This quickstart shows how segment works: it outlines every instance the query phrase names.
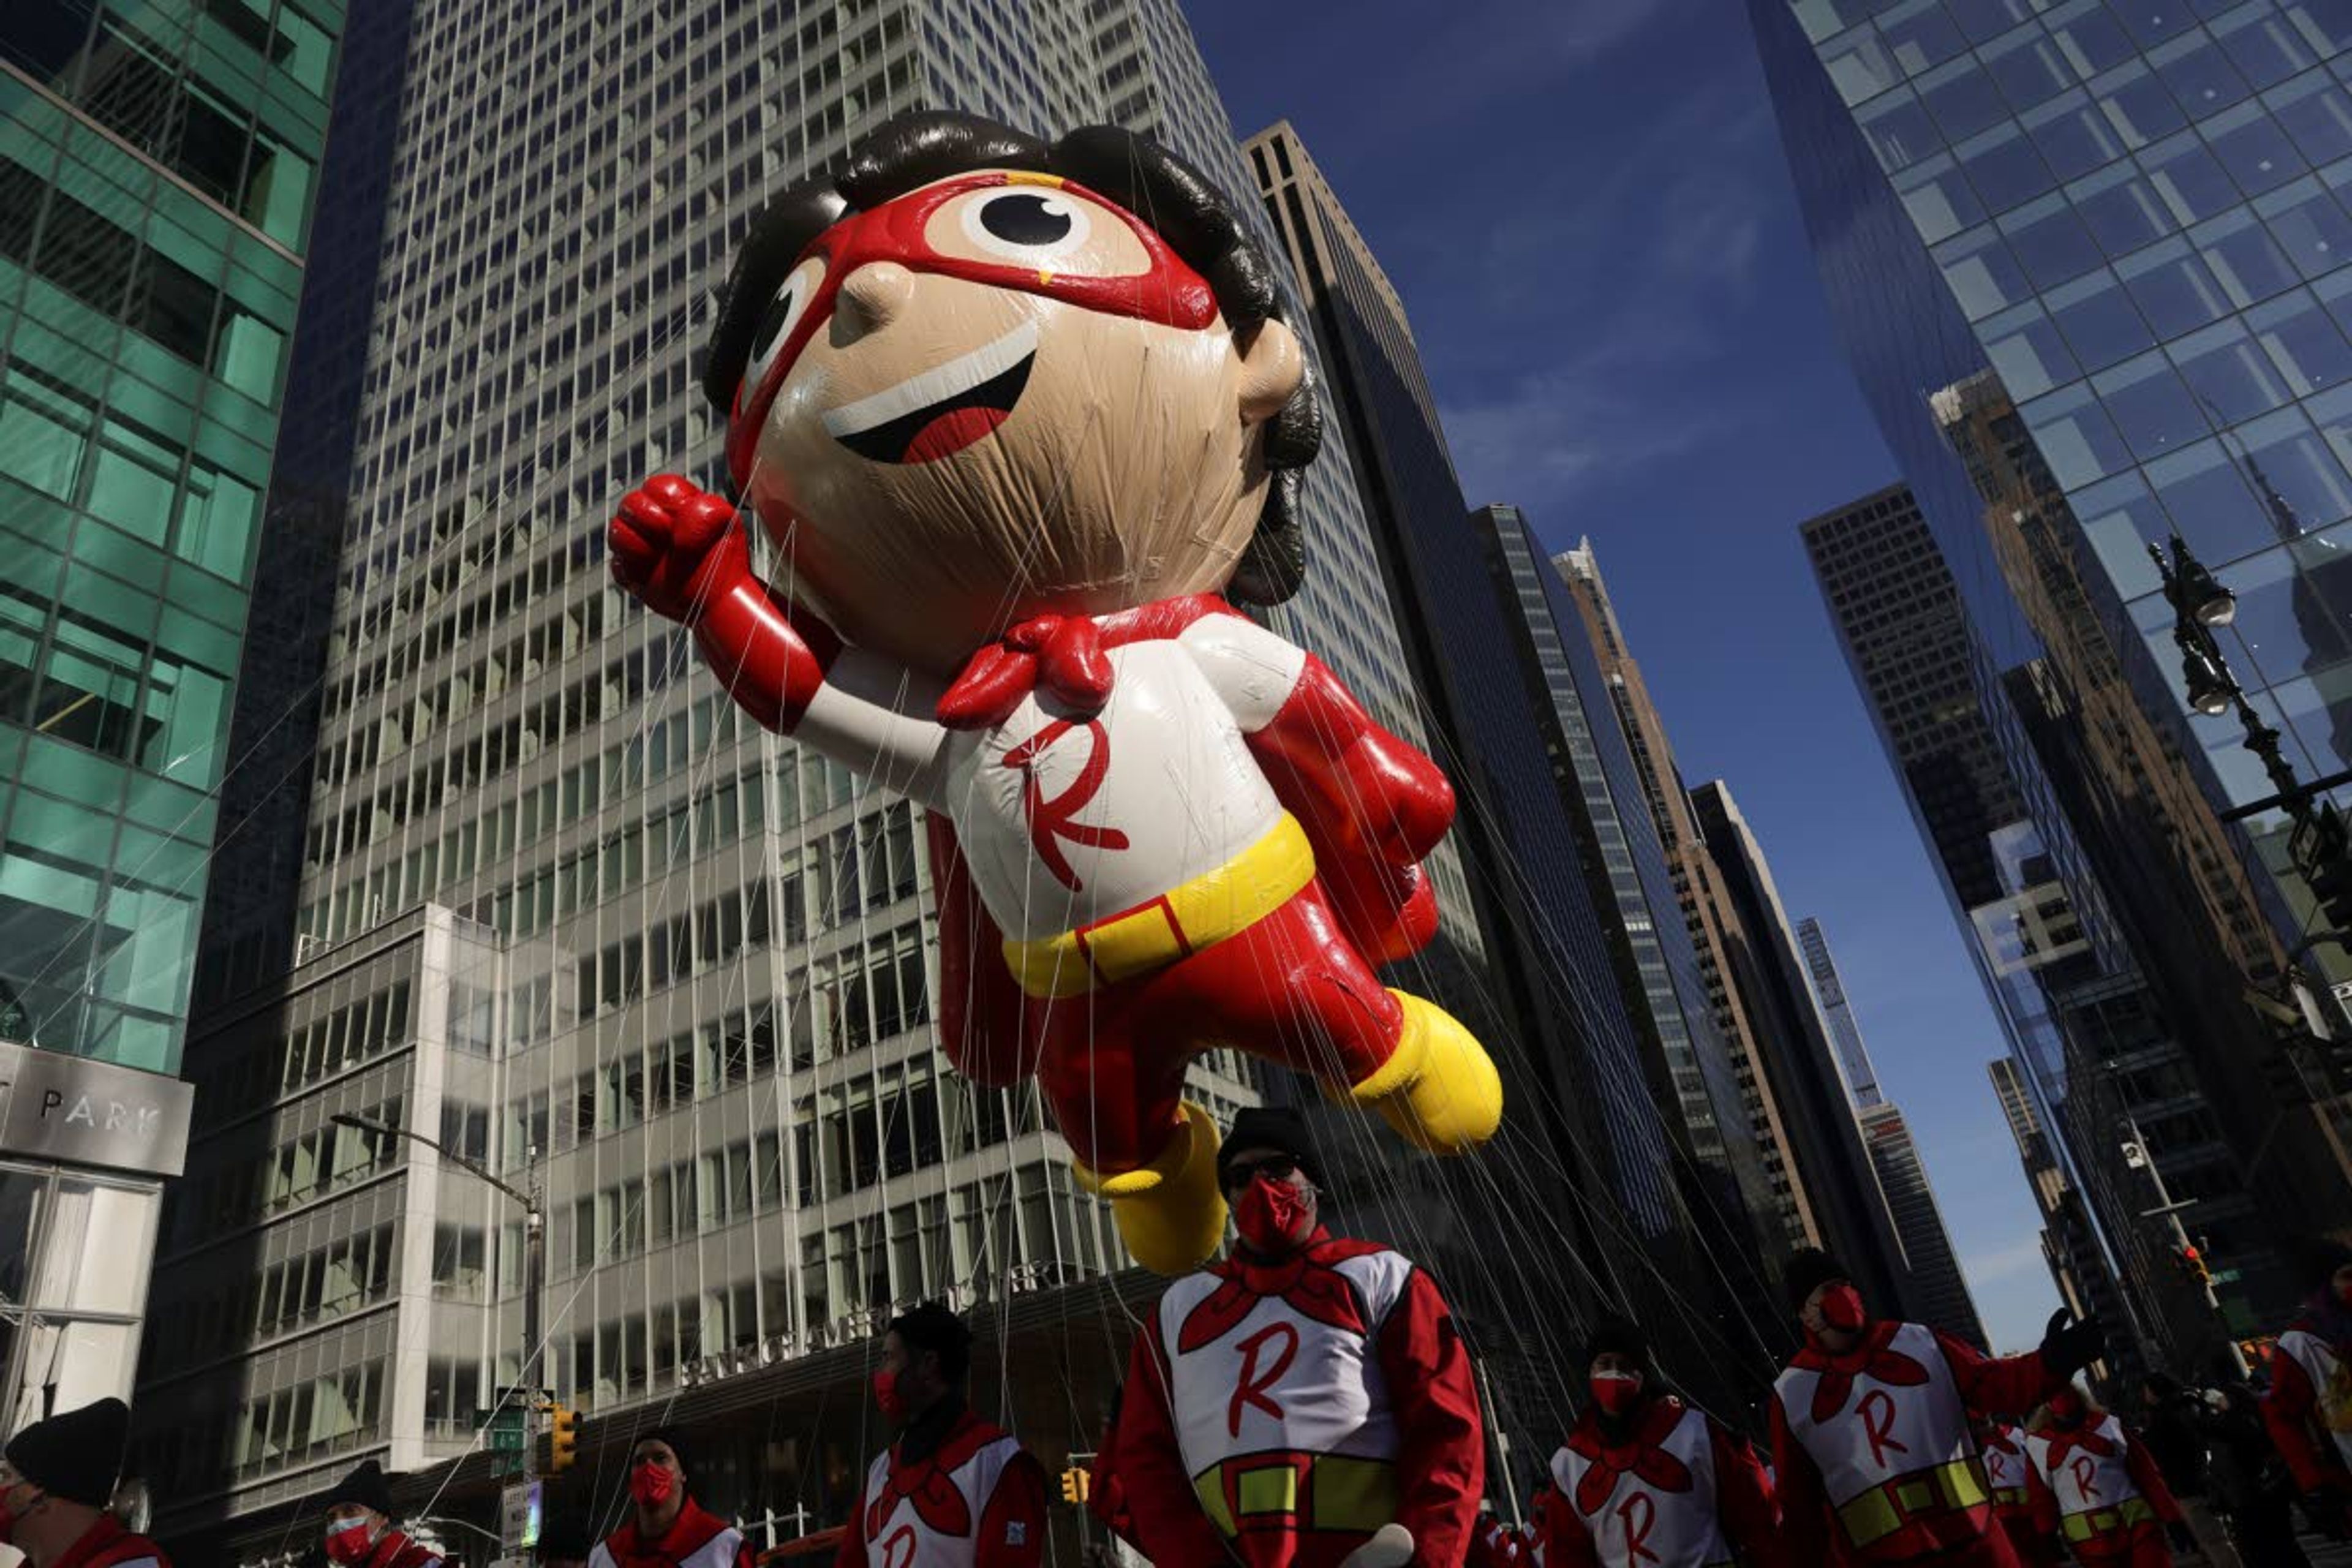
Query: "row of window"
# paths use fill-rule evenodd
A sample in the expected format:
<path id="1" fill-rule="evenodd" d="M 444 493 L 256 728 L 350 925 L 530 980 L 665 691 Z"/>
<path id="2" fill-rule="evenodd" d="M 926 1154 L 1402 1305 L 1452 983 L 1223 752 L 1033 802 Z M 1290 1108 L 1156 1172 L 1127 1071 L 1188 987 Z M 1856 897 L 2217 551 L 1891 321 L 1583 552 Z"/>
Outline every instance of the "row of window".
<path id="1" fill-rule="evenodd" d="M 406 1141 L 391 1133 L 331 1124 L 298 1135 L 261 1157 L 187 1176 L 167 1189 L 164 1218 L 165 1251 L 187 1247 L 366 1179 L 404 1161 Z M 404 1099 L 397 1094 L 360 1110 L 359 1115 L 387 1129 L 403 1126 Z"/>
<path id="2" fill-rule="evenodd" d="M 193 1075 L 207 1103 L 206 1121 L 215 1125 L 221 1117 L 212 1106 L 243 1106 L 257 1110 L 305 1087 L 382 1056 L 409 1041 L 411 1026 L 411 982 L 401 978 L 390 987 L 328 1012 L 278 1037 L 274 1035 L 247 1046 L 233 1056 L 204 1055 Z"/>
<path id="3" fill-rule="evenodd" d="M 242 1352 L 258 1341 L 331 1321 L 389 1299 L 397 1271 L 398 1227 L 389 1222 L 259 1269 L 219 1290 L 197 1292 L 151 1314 L 142 1352 L 142 1381 L 165 1367 L 181 1368 Z"/>

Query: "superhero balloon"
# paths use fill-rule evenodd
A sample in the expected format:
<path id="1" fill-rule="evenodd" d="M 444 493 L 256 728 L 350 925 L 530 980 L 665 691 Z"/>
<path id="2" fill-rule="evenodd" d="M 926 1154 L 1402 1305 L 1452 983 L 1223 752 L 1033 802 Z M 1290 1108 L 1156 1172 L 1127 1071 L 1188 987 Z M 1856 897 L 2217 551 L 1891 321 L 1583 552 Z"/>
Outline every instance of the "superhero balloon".
<path id="1" fill-rule="evenodd" d="M 1305 570 L 1294 500 L 1320 434 L 1298 341 L 1279 318 L 1267 263 L 1213 186 L 1155 143 L 1112 128 L 1084 129 L 1051 144 L 981 119 L 926 112 L 887 122 L 839 176 L 792 188 L 760 214 L 733 265 L 710 344 L 703 387 L 728 412 L 730 479 L 774 548 L 763 583 L 730 501 L 667 475 L 629 494 L 609 531 L 614 577 L 652 610 L 688 626 L 706 661 L 751 716 L 928 806 L 942 942 L 940 1027 L 958 1069 L 990 1085 L 1036 1075 L 1088 1187 L 1108 1196 L 1130 1251 L 1162 1273 L 1183 1270 L 1214 1251 L 1224 1224 L 1212 1122 L 1181 1096 L 1187 1062 L 1220 1044 L 1309 1072 L 1426 1149 L 1458 1152 L 1490 1137 L 1500 1117 L 1500 1080 L 1476 1039 L 1437 1006 L 1379 984 L 1372 965 L 1417 952 L 1434 929 L 1433 895 L 1418 867 L 1451 823 L 1453 792 L 1433 763 L 1371 721 L 1329 668 L 1232 607 L 1287 598 Z"/>

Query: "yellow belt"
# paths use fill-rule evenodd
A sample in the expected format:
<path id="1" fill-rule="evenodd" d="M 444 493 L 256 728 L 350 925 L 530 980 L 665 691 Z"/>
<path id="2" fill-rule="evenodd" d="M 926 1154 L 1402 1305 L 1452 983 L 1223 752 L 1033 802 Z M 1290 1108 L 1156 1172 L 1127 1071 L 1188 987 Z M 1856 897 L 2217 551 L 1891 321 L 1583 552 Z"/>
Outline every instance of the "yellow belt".
<path id="1" fill-rule="evenodd" d="M 1195 1492 L 1213 1525 L 1228 1539 L 1237 1536 L 1244 1526 L 1259 1521 L 1295 1521 L 1300 1527 L 1320 1531 L 1372 1532 L 1396 1519 L 1398 1494 L 1394 1465 L 1389 1461 L 1328 1454 L 1302 1461 L 1291 1457 L 1273 1458 L 1255 1465 L 1246 1458 L 1227 1461 L 1194 1476 Z M 1234 1503 L 1229 1507 L 1224 1484 L 1227 1470 L 1234 1472 Z M 1298 1500 L 1302 1484 L 1310 1497 L 1306 1515 L 1299 1518 Z"/>
<path id="2" fill-rule="evenodd" d="M 2024 1506 L 2028 1502 L 2027 1489 L 2021 1486 L 2011 1487 L 1996 1487 L 1991 1489 L 1992 1500 L 2000 1507 L 2014 1508 Z"/>
<path id="3" fill-rule="evenodd" d="M 2062 1521 L 2063 1535 L 2070 1542 L 2081 1542 L 2125 1529 L 2156 1518 L 2152 1505 L 2142 1499 L 2136 1498 L 2126 1500 L 2116 1508 L 2068 1515 Z"/>
<path id="4" fill-rule="evenodd" d="M 1978 1459 L 1969 1458 L 1895 1478 L 1848 1501 L 1838 1510 L 1840 1521 L 1850 1542 L 1857 1548 L 1867 1547 L 1916 1519 L 1971 1509 L 1988 1502 L 1990 1493 Z"/>
<path id="5" fill-rule="evenodd" d="M 1057 935 L 1024 941 L 1006 939 L 1002 947 L 1005 962 L 1025 994 L 1043 1000 L 1070 997 L 1151 971 L 1233 936 L 1285 905 L 1312 880 L 1316 869 L 1312 848 L 1299 823 L 1286 813 L 1265 836 L 1225 865 L 1190 880 L 1146 904 Z"/>

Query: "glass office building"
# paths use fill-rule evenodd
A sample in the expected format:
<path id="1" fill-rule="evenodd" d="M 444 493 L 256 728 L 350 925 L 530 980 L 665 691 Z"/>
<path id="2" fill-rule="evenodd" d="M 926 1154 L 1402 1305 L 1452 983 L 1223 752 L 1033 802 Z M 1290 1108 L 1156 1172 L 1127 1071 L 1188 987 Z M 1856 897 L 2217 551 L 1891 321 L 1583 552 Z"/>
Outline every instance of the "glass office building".
<path id="1" fill-rule="evenodd" d="M 15 0 L 0 16 L 0 1035 L 16 1095 L 0 1153 L 0 1428 L 130 1387 L 163 1176 L 178 1172 L 187 1136 L 187 1089 L 177 1081 L 220 782 L 234 763 L 226 742 L 273 455 L 342 8 L 341 0 L 215 0 L 97 6 L 63 0 Z M 23 1115 L 37 1079 L 124 1105 L 137 1137 L 30 1146 Z"/>
<path id="2" fill-rule="evenodd" d="M 2313 922 L 2304 880 L 2287 863 L 2284 812 L 2255 808 L 2240 827 L 2220 816 L 2273 794 L 2235 721 L 2192 721 L 2148 545 L 2179 531 L 2242 596 L 2225 652 L 2304 779 L 2332 785 L 2345 769 L 2336 737 L 2346 666 L 2327 649 L 2342 619 L 2332 531 L 2347 515 L 2338 384 L 2348 363 L 2341 310 L 2347 101 L 2339 76 L 2352 15 L 2336 2 L 2179 6 L 2147 0 L 1868 4 L 1750 0 L 1749 10 L 1832 318 L 1864 390 L 1966 607 L 1974 691 L 2045 845 L 2083 848 L 2069 902 L 2079 914 L 2110 907 L 2168 1033 L 2190 1053 L 2199 1088 L 2263 1215 L 2281 1215 L 2351 1192 L 2337 1132 L 2345 1100 L 2296 1061 L 2302 1039 L 2245 1000 L 2275 990 Z M 2236 1237 L 2258 1312 L 2286 1287 L 2258 1229 Z M 2305 962 L 2332 973 L 2344 957 L 2324 944 Z"/>

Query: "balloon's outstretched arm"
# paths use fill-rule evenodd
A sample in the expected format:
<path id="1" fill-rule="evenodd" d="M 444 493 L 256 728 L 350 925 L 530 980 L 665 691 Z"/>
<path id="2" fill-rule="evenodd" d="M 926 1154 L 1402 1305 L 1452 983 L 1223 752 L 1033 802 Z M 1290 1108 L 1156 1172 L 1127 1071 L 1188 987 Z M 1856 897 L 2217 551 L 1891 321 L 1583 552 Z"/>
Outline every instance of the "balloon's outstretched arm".
<path id="1" fill-rule="evenodd" d="M 821 618 L 774 595 L 751 570 L 748 548 L 731 503 L 676 476 L 658 476 L 625 497 L 609 529 L 609 552 L 615 582 L 651 609 L 690 628 L 701 657 L 743 710 L 765 728 L 794 738 L 896 792 L 935 805 L 943 774 L 946 731 L 931 716 L 938 691 L 903 668 L 845 644 Z"/>

